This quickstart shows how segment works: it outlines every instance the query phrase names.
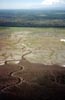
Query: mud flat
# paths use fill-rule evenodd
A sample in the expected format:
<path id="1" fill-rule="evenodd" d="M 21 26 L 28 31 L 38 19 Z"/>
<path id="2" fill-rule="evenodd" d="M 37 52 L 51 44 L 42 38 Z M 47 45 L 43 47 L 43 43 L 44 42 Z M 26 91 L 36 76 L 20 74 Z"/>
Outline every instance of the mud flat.
<path id="1" fill-rule="evenodd" d="M 3 59 L 1 60 L 6 60 L 10 59 L 14 60 L 15 59 L 20 59 L 22 54 L 26 52 L 28 48 L 32 50 L 32 53 L 31 54 L 26 56 L 26 60 L 27 59 L 31 62 L 36 63 L 40 63 L 48 65 L 55 64 L 65 64 L 65 44 L 64 40 L 65 36 L 64 32 L 65 34 L 65 29 L 63 28 L 24 28 L 20 27 L 20 28 L 15 27 L 13 28 L 14 27 L 10 27 L 6 29 L 2 28 L 2 30 L 0 27 L 0 45 L 1 43 L 0 48 L 0 60 Z M 22 46 L 23 43 L 26 47 L 27 48 L 23 48 L 23 44 Z"/>
<path id="2" fill-rule="evenodd" d="M 21 59 L 19 63 L 20 64 L 13 64 L 1 65 L 0 68 L 0 77 L 1 75 L 0 80 L 0 98 L 1 100 L 5 100 L 5 99 L 9 100 L 10 97 L 10 100 L 22 100 L 20 99 L 25 100 L 29 99 L 36 100 L 49 100 L 50 97 L 51 99 L 52 100 L 56 100 L 57 97 L 60 100 L 64 100 L 65 98 L 65 68 L 61 66 L 57 65 L 46 65 L 38 63 L 32 63 L 27 60 L 23 57 L 22 61 Z M 23 69 L 24 67 L 24 71 Z"/>
<path id="3" fill-rule="evenodd" d="M 65 54 L 65 43 L 60 41 L 61 38 L 62 40 L 65 36 L 65 29 L 50 28 L 40 29 L 42 28 L 37 29 L 39 28 L 9 28 L 8 31 L 4 31 L 5 34 L 10 32 L 10 35 L 2 39 L 0 39 L 1 44 L 0 55 L 0 61 L 1 59 L 0 66 L 0 100 L 38 100 L 65 100 Z M 16 39 L 15 37 L 16 35 Z M 2 30 L 1 31 L 2 33 Z"/>

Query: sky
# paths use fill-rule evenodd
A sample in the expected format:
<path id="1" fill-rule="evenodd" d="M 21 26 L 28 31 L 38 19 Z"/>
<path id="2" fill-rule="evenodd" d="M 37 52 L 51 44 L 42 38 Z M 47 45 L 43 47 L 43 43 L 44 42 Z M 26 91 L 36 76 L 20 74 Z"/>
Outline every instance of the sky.
<path id="1" fill-rule="evenodd" d="M 59 9 L 57 8 L 63 9 L 61 8 L 65 9 L 65 0 L 0 0 L 0 9 L 37 9 L 41 8 L 46 9 Z"/>

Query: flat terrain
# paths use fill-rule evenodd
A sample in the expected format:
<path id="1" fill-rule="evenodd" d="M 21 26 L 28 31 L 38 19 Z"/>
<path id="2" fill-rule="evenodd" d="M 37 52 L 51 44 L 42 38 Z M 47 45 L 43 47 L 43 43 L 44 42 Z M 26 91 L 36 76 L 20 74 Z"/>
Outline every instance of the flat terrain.
<path id="1" fill-rule="evenodd" d="M 63 41 L 61 41 L 61 39 L 65 39 L 65 29 L 63 28 L 27 28 L 7 27 L 6 28 L 0 27 L 0 66 L 0 100 L 10 100 L 8 99 L 15 100 L 58 100 L 65 100 L 65 66 L 64 68 L 65 62 L 65 42 Z"/>
<path id="2" fill-rule="evenodd" d="M 0 26 L 5 26 L 8 27 L 6 26 L 13 27 L 65 27 L 65 9 L 63 10 L 44 10 L 38 9 L 36 10 L 0 10 Z"/>
<path id="3" fill-rule="evenodd" d="M 64 39 L 65 39 L 65 29 L 63 28 L 23 28 L 19 27 L 21 28 L 13 27 L 15 28 L 11 27 L 5 27 L 7 28 L 0 27 L 0 60 L 10 60 L 21 59 L 22 54 L 26 54 L 24 53 L 27 52 L 29 50 L 30 50 L 33 52 L 26 56 L 27 59 L 33 62 L 41 63 L 46 64 L 65 64 L 65 42 L 59 40 Z"/>
<path id="4" fill-rule="evenodd" d="M 9 99 L 12 100 L 25 100 L 29 99 L 34 100 L 57 100 L 55 99 L 64 100 L 65 98 L 65 68 L 61 66 L 57 65 L 46 65 L 38 63 L 32 63 L 28 61 L 23 57 L 18 64 L 7 64 L 0 66 L 0 78 L 1 76 L 0 81 L 0 99 L 2 100 L 6 100 L 4 99 L 9 100 Z"/>

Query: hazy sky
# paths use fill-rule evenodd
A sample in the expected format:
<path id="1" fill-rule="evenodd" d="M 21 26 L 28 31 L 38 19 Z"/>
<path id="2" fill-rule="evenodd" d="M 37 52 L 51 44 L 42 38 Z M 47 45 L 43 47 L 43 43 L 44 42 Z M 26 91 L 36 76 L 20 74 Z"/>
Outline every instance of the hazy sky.
<path id="1" fill-rule="evenodd" d="M 35 9 L 40 8 L 63 8 L 64 7 L 65 9 L 65 0 L 0 0 L 0 9 L 32 9 L 32 8 L 34 9 L 37 8 Z"/>

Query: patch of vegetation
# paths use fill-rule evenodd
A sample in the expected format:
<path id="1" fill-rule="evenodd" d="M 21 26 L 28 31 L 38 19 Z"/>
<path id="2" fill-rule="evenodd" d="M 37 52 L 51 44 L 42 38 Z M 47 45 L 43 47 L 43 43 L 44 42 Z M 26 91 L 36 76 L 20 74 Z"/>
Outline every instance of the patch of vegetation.
<path id="1" fill-rule="evenodd" d="M 15 26 L 22 27 L 65 27 L 65 11 L 61 10 L 63 11 L 57 11 L 59 10 L 55 11 L 51 10 L 53 11 L 48 11 L 44 10 L 46 11 L 42 10 L 8 10 L 10 11 L 6 10 L 5 11 L 3 10 L 1 11 L 0 9 L 0 26 L 4 26 L 8 27 L 6 26 L 12 27 L 10 26 L 17 27 Z"/>

